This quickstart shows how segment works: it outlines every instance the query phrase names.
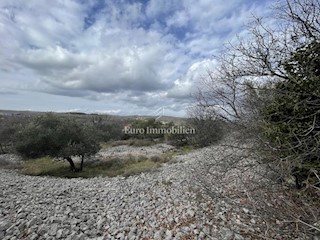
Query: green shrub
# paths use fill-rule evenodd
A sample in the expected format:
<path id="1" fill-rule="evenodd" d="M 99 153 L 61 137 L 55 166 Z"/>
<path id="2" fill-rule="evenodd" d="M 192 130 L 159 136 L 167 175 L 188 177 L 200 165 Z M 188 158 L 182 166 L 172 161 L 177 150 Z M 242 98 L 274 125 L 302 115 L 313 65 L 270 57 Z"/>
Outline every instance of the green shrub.
<path id="1" fill-rule="evenodd" d="M 0 114 L 0 154 L 11 153 L 13 152 L 14 137 L 18 130 L 20 126 L 24 126 L 25 125 L 30 121 L 29 117 L 25 116 L 15 115 L 11 114 L 13 115 L 7 115 L 1 116 Z"/>
<path id="2" fill-rule="evenodd" d="M 65 159 L 69 162 L 72 171 L 82 170 L 84 156 L 94 155 L 100 148 L 100 147 L 96 139 L 94 131 L 91 129 L 67 118 L 62 118 L 49 113 L 43 116 L 40 116 L 19 132 L 16 137 L 16 148 L 17 152 L 26 157 L 36 158 L 45 156 L 58 157 Z M 80 169 L 76 169 L 71 156 L 80 156 L 82 159 Z"/>
<path id="3" fill-rule="evenodd" d="M 296 184 L 299 189 L 302 185 L 302 182 L 307 181 L 314 183 L 318 181 L 311 171 L 320 171 L 320 75 L 320 43 L 315 42 L 297 50 L 284 64 L 284 68 L 288 75 L 287 79 L 275 85 L 275 98 L 261 111 L 264 117 L 263 134 L 268 139 L 277 151 L 281 159 L 286 162 L 290 162 L 289 169 L 296 179 Z"/>
<path id="4" fill-rule="evenodd" d="M 199 147 L 203 147 L 208 146 L 222 139 L 224 135 L 224 122 L 220 120 L 209 118 L 192 118 L 194 119 L 190 119 L 191 124 L 195 129 L 195 134 L 191 136 L 190 140 L 192 144 Z"/>

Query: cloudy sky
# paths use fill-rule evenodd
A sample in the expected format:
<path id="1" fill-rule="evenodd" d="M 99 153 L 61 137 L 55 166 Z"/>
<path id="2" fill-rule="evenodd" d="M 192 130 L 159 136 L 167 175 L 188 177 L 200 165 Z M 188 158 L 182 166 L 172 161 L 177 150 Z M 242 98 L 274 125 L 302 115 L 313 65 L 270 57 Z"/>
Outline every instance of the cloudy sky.
<path id="1" fill-rule="evenodd" d="M 57 0 L 53 1 L 41 0 L 0 0 L 0 109 L 47 111 L 70 111 L 95 112 L 126 115 L 152 115 L 157 109 L 164 107 L 166 115 L 183 116 L 191 100 L 190 95 L 196 88 L 198 82 L 208 69 L 214 68 L 215 63 L 212 56 L 220 51 L 223 44 L 244 31 L 244 24 L 248 22 L 253 14 L 263 16 L 268 14 L 267 8 L 272 0 L 159 0 Z"/>

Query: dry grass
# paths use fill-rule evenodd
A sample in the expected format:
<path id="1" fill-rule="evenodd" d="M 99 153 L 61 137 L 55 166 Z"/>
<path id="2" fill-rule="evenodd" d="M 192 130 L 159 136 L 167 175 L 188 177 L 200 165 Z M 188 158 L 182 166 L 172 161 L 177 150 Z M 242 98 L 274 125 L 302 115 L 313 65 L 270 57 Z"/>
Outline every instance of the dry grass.
<path id="1" fill-rule="evenodd" d="M 129 156 L 126 158 L 115 158 L 107 160 L 92 163 L 88 163 L 84 165 L 83 171 L 79 172 L 71 172 L 68 163 L 63 161 L 56 161 L 48 157 L 28 160 L 23 162 L 21 172 L 28 175 L 41 176 L 51 176 L 67 178 L 75 178 L 77 177 L 90 178 L 99 176 L 106 177 L 104 176 L 113 177 L 120 175 L 125 176 L 129 176 L 139 174 L 142 172 L 146 172 L 151 171 L 159 167 L 161 163 L 150 160 L 144 157 L 137 159 Z"/>
<path id="2" fill-rule="evenodd" d="M 145 172 L 153 171 L 161 166 L 161 164 L 170 162 L 175 156 L 189 153 L 193 149 L 190 147 L 183 147 L 171 150 L 156 156 L 136 155 L 129 154 L 125 156 L 111 157 L 106 157 L 95 162 L 89 161 L 85 161 L 83 171 L 79 172 L 71 172 L 67 161 L 58 161 L 48 157 L 27 160 L 22 162 L 21 167 L 21 172 L 26 175 L 43 176 L 50 176 L 68 178 L 78 178 L 76 177 L 90 178 L 100 176 L 104 177 L 126 176 L 136 175 Z M 123 145 L 118 142 L 117 141 L 116 144 Z M 128 144 L 128 140 L 124 142 Z M 139 139 L 139 144 L 142 143 Z"/>
<path id="3" fill-rule="evenodd" d="M 127 140 L 121 140 L 109 142 L 102 144 L 102 147 L 108 148 L 111 147 L 119 146 L 123 145 L 132 146 L 140 147 L 145 146 L 152 146 L 161 143 L 161 141 L 157 141 L 150 139 L 129 139 Z"/>

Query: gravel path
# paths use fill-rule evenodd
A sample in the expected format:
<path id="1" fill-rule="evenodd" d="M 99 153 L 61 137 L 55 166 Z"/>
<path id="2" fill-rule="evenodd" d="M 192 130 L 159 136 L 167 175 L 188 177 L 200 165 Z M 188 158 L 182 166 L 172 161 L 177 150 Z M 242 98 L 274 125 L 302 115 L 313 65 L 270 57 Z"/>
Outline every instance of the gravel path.
<path id="1" fill-rule="evenodd" d="M 193 188 L 195 184 L 195 173 L 201 170 L 196 166 L 203 166 L 203 163 L 212 161 L 212 154 L 219 157 L 229 154 L 227 149 L 219 145 L 194 151 L 188 155 L 178 156 L 173 164 L 165 164 L 155 172 L 143 173 L 141 175 L 128 177 L 80 179 L 62 179 L 47 177 L 24 176 L 12 170 L 0 169 L 0 239 L 8 240 L 21 239 L 68 239 L 72 240 L 101 239 L 217 239 L 247 239 L 240 231 L 242 227 L 258 234 L 260 228 L 254 228 L 257 222 L 254 218 L 248 218 L 245 226 L 240 217 L 241 213 L 250 216 L 250 211 L 244 208 L 234 209 L 229 217 L 225 215 L 232 207 L 222 200 L 215 203 L 199 195 Z"/>

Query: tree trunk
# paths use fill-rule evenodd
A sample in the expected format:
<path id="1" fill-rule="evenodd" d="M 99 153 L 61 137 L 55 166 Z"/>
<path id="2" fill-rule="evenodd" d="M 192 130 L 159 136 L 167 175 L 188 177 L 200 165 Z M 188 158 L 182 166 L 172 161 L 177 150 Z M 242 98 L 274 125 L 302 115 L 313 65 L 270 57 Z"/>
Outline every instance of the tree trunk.
<path id="1" fill-rule="evenodd" d="M 83 169 L 84 155 L 81 155 L 81 158 L 80 171 L 84 170 Z"/>
<path id="2" fill-rule="evenodd" d="M 66 157 L 63 159 L 65 159 L 69 162 L 71 171 L 74 172 L 76 172 L 76 168 L 74 163 L 71 157 Z"/>
<path id="3" fill-rule="evenodd" d="M 0 145 L 1 154 L 4 154 L 5 153 L 3 149 L 1 142 Z"/>

